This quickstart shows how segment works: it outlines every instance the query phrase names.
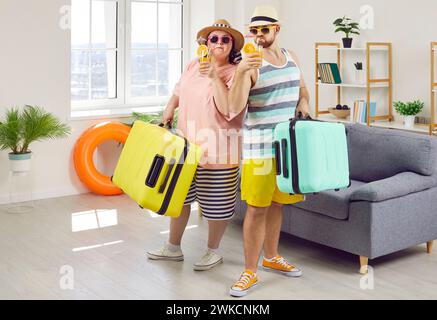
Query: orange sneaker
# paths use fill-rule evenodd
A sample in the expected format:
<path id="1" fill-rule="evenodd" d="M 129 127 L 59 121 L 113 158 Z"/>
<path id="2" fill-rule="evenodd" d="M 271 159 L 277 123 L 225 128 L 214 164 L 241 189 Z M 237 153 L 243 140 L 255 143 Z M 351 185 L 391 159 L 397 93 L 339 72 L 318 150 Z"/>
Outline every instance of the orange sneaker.
<path id="1" fill-rule="evenodd" d="M 241 275 L 239 280 L 230 288 L 230 295 L 234 297 L 240 297 L 244 296 L 257 285 L 258 281 L 256 274 L 254 273 L 250 270 L 245 270 Z"/>
<path id="2" fill-rule="evenodd" d="M 262 266 L 264 270 L 278 273 L 291 277 L 298 277 L 302 276 L 302 271 L 298 268 L 290 263 L 282 257 L 280 256 L 276 256 L 275 258 L 269 259 L 264 258 L 262 264 Z"/>

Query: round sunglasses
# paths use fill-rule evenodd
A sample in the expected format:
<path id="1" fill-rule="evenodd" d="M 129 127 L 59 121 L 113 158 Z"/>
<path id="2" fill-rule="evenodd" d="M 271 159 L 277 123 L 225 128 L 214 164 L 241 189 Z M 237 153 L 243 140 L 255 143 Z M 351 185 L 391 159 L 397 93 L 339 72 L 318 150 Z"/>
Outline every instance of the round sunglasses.
<path id="1" fill-rule="evenodd" d="M 222 36 L 220 37 L 216 35 L 213 35 L 208 38 L 208 39 L 211 43 L 215 44 L 219 42 L 219 41 L 224 44 L 228 44 L 232 41 L 232 37 L 226 36 Z"/>
<path id="2" fill-rule="evenodd" d="M 254 35 L 258 35 L 259 31 L 261 31 L 261 33 L 265 35 L 269 33 L 270 33 L 270 31 L 273 26 L 266 26 L 262 27 L 254 27 L 250 28 L 250 33 Z"/>

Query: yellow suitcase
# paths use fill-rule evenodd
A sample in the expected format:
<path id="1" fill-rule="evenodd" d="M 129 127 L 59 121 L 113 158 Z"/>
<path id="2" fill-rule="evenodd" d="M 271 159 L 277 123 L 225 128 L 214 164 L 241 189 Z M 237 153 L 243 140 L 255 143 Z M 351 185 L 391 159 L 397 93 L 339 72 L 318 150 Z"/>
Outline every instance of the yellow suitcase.
<path id="1" fill-rule="evenodd" d="M 201 149 L 196 145 L 160 126 L 146 123 L 142 121 L 135 121 L 122 151 L 112 179 L 113 183 L 120 188 L 143 208 L 148 209 L 161 215 L 175 217 L 179 216 L 189 190 L 201 156 Z"/>

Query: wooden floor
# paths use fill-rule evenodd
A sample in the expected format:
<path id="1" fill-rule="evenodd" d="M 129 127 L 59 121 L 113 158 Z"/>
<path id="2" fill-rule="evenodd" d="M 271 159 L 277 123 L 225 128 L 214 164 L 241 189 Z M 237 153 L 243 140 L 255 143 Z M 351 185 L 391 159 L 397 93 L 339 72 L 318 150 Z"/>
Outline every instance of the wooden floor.
<path id="1" fill-rule="evenodd" d="M 228 229 L 222 243 L 224 263 L 211 271 L 199 272 L 192 271 L 192 265 L 203 252 L 206 246 L 207 222 L 193 212 L 182 245 L 185 257 L 185 262 L 147 261 L 144 250 L 161 246 L 168 236 L 168 218 L 155 216 L 143 210 L 125 196 L 115 197 L 103 197 L 87 194 L 83 195 L 38 201 L 33 212 L 25 214 L 12 214 L 4 212 L 5 207 L 0 207 L 0 299 L 231 299 L 228 295 L 229 286 L 236 280 L 243 268 L 242 229 L 240 222 L 233 222 Z M 426 254 L 425 244 L 369 262 L 373 268 L 373 277 L 363 278 L 358 272 L 358 257 L 287 235 L 282 235 L 280 252 L 304 270 L 303 278 L 295 279 L 259 271 L 260 285 L 248 296 L 242 299 L 437 299 L 437 253 L 430 255 Z M 61 284 L 74 283 L 74 289 L 61 289 Z M 366 290 L 363 284 L 374 288 Z"/>

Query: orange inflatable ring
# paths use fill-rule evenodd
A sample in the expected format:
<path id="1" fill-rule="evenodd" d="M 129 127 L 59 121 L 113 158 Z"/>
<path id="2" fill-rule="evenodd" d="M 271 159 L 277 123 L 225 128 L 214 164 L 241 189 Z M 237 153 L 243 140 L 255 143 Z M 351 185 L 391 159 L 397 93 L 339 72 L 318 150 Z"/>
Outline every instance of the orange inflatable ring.
<path id="1" fill-rule="evenodd" d="M 107 122 L 100 123 L 86 130 L 76 143 L 74 150 L 74 161 L 75 169 L 81 181 L 94 193 L 107 196 L 114 195 L 119 195 L 123 193 L 122 190 L 113 184 L 110 178 L 100 173 L 96 168 L 93 161 L 93 154 L 97 146 L 109 140 L 115 140 L 123 144 L 125 143 L 130 131 L 130 127 L 122 123 L 109 121 Z"/>

